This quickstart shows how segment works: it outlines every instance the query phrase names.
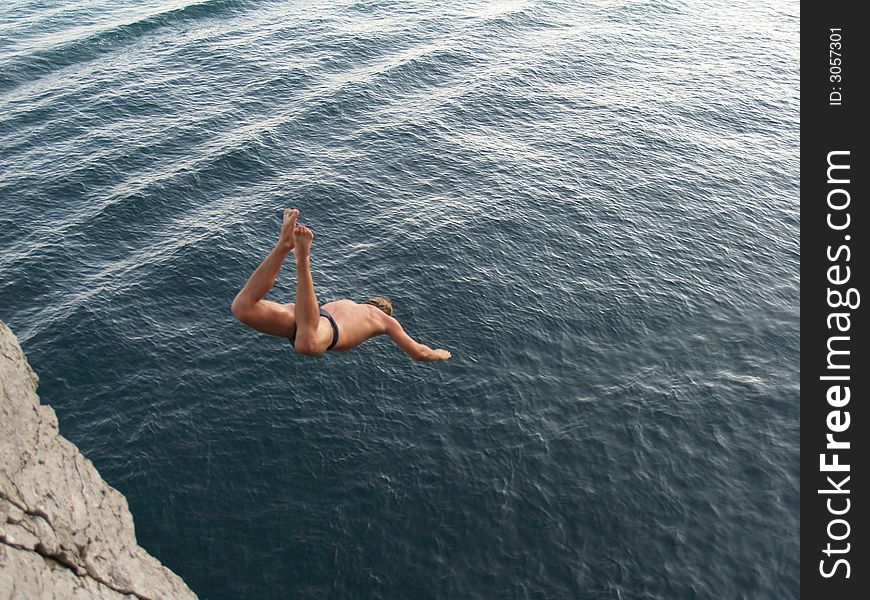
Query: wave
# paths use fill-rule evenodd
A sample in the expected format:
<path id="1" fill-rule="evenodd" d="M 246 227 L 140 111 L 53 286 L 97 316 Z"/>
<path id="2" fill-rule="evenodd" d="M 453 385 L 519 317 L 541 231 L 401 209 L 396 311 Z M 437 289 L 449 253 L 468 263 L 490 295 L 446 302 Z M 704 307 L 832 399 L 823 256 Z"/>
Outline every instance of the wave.
<path id="1" fill-rule="evenodd" d="M 161 28 L 198 20 L 230 14 L 243 10 L 250 4 L 250 0 L 205 0 L 195 3 L 160 11 L 137 18 L 131 22 L 113 22 L 104 27 L 90 31 L 83 36 L 46 48 L 14 56 L 10 61 L 0 65 L 0 93 L 5 93 L 25 83 L 73 65 L 87 62 L 112 53 Z"/>

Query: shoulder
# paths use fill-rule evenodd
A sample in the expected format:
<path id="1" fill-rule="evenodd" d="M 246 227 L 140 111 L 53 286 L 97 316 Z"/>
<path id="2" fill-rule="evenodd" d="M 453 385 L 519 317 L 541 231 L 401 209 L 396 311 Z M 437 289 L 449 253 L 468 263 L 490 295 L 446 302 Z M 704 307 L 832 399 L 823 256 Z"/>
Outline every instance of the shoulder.
<path id="1" fill-rule="evenodd" d="M 378 324 L 379 328 L 384 332 L 388 333 L 396 328 L 401 329 L 401 326 L 397 320 L 391 316 L 388 315 L 376 307 L 371 305 L 366 305 L 370 310 L 370 314 L 373 321 Z"/>

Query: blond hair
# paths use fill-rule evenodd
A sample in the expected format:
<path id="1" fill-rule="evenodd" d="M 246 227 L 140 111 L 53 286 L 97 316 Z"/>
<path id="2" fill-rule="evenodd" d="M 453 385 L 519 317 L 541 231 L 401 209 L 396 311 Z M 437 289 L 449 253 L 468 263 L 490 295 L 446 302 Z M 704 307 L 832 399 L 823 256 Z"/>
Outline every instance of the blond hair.
<path id="1" fill-rule="evenodd" d="M 370 304 L 376 307 L 382 311 L 389 316 L 392 316 L 393 312 L 392 302 L 388 298 L 381 296 L 375 296 L 368 299 L 363 303 Z"/>

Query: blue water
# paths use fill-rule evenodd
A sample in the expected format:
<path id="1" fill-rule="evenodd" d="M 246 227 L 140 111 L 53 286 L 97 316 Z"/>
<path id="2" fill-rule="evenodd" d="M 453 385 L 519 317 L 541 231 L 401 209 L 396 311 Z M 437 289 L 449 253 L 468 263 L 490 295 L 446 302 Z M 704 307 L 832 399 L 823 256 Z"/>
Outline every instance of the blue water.
<path id="1" fill-rule="evenodd" d="M 129 500 L 140 543 L 208 600 L 278 598 L 577 598 L 583 599 L 798 598 L 799 499 L 798 2 L 623 0 L 461 2 L 205 0 L 95 1 L 13 0 L 0 6 L 0 315 L 15 330 L 41 381 L 40 395 L 58 411 L 61 429 Z M 351 353 L 312 359 L 290 353 L 288 342 L 256 334 L 233 320 L 229 302 L 277 238 L 282 209 L 293 205 L 316 233 L 311 264 L 321 300 L 388 295 L 407 331 L 424 342 L 454 352 L 450 363 L 415 364 L 386 340 L 371 341 Z M 292 263 L 284 268 L 270 297 L 291 302 L 295 288 Z"/>

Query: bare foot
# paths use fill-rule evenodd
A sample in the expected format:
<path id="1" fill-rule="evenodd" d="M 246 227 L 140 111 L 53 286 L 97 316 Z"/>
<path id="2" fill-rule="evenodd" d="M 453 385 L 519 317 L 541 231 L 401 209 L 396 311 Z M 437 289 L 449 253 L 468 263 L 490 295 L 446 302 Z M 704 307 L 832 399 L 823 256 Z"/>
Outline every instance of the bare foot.
<path id="1" fill-rule="evenodd" d="M 279 237 L 279 244 L 284 245 L 291 250 L 294 248 L 294 238 L 293 234 L 299 214 L 299 209 L 288 209 L 290 208 L 284 210 L 283 222 Z"/>
<path id="2" fill-rule="evenodd" d="M 294 245 L 293 252 L 297 260 L 309 256 L 311 243 L 314 236 L 314 232 L 306 226 L 300 226 L 295 227 L 293 231 L 293 237 Z"/>

